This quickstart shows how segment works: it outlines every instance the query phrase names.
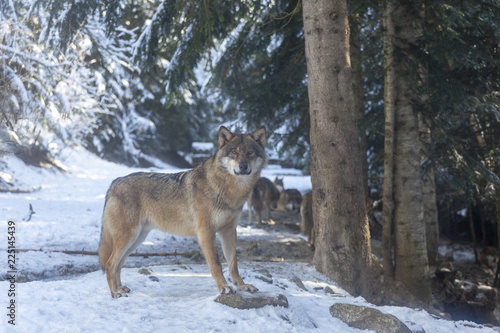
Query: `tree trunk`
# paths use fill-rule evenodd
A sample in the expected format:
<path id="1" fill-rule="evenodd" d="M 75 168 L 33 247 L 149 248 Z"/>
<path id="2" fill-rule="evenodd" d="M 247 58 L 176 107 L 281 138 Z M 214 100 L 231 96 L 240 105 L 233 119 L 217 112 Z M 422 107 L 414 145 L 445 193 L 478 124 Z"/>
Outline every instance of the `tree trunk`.
<path id="1" fill-rule="evenodd" d="M 475 228 L 474 224 L 473 209 L 473 205 L 471 201 L 469 201 L 468 204 L 468 208 L 467 210 L 469 222 L 469 228 L 472 240 L 473 248 L 475 259 L 475 263 L 479 265 L 479 261 L 477 247 L 477 240 Z"/>
<path id="2" fill-rule="evenodd" d="M 500 253 L 500 188 L 499 186 L 495 186 L 495 199 L 496 207 L 495 211 L 497 227 L 497 247 Z M 497 268 L 496 270 L 494 282 L 494 286 L 499 287 L 500 262 L 500 259 L 497 264 Z M 500 177 L 500 170 L 496 170 L 496 174 Z"/>
<path id="3" fill-rule="evenodd" d="M 413 107 L 414 91 L 414 85 L 418 80 L 416 61 L 410 50 L 411 45 L 415 45 L 415 23 L 416 19 L 411 3 L 396 1 L 392 18 L 396 34 L 395 38 L 398 42 L 394 50 L 395 92 L 395 143 L 394 156 L 396 156 L 394 163 L 394 196 L 395 200 L 394 217 L 395 252 L 395 278 L 404 283 L 411 293 L 427 303 L 431 301 L 431 293 L 425 233 L 425 226 L 423 218 L 423 206 L 420 145 L 419 140 L 419 126 L 417 114 Z"/>
<path id="4" fill-rule="evenodd" d="M 439 229 L 438 214 L 436 198 L 435 171 L 433 164 L 423 168 L 422 175 L 423 215 L 425 226 L 426 239 L 428 258 L 429 264 L 435 264 L 437 260 L 439 241 Z M 429 150 L 431 145 L 431 134 L 430 129 L 423 118 L 423 115 L 419 114 L 419 120 L 420 142 L 424 151 L 424 152 Z M 423 159 L 426 158 L 425 153 L 423 153 Z M 425 165 L 424 160 L 421 165 Z"/>
<path id="5" fill-rule="evenodd" d="M 497 229 L 497 249 L 500 254 L 500 186 L 497 184 L 495 184 L 495 210 Z M 491 164 L 493 172 L 500 178 L 500 163 L 496 160 L 492 160 Z M 500 264 L 500 260 L 498 260 L 495 276 L 494 282 L 494 286 L 498 287 L 499 285 Z M 498 133 L 496 129 L 494 129 L 492 135 L 493 138 L 498 138 Z"/>
<path id="6" fill-rule="evenodd" d="M 437 261 L 439 242 L 439 226 L 437 205 L 436 196 L 435 173 L 434 166 L 430 166 L 424 171 L 423 180 L 423 203 L 425 227 L 427 250 L 429 264 L 435 264 Z"/>
<path id="7" fill-rule="evenodd" d="M 382 219 L 383 223 L 382 238 L 382 252 L 384 275 L 389 278 L 394 278 L 394 264 L 393 260 L 394 250 L 393 234 L 394 226 L 394 201 L 393 194 L 394 188 L 393 184 L 394 174 L 394 146 L 395 106 L 394 49 L 394 39 L 395 33 L 392 18 L 395 6 L 393 1 L 389 0 L 385 2 L 385 7 L 383 16 L 384 34 L 384 106 L 385 126 L 384 149 L 384 168 L 383 191 L 383 202 Z"/>
<path id="8" fill-rule="evenodd" d="M 488 245 L 487 233 L 486 228 L 486 224 L 485 217 L 483 209 L 481 209 L 480 212 L 480 219 L 481 229 L 482 239 L 481 246 L 482 248 L 486 248 Z"/>
<path id="9" fill-rule="evenodd" d="M 352 67 L 352 78 L 354 102 L 354 113 L 358 129 L 360 146 L 363 182 L 365 195 L 365 199 L 369 199 L 368 174 L 367 147 L 368 147 L 366 134 L 363 123 L 365 117 L 364 98 L 364 90 L 362 65 L 362 58 L 360 36 L 360 24 L 359 26 L 360 17 L 360 13 L 351 13 L 350 18 L 350 56 Z"/>
<path id="10" fill-rule="evenodd" d="M 311 147 L 311 177 L 313 188 L 313 211 L 316 233 L 316 249 L 313 261 L 319 271 L 336 281 L 349 292 L 355 295 L 369 296 L 371 292 L 371 256 L 370 239 L 364 197 L 358 135 L 355 119 L 349 53 L 349 33 L 345 0 L 304 0 L 303 5 L 306 56 L 308 73 L 308 90 L 310 106 L 311 129 L 310 133 Z"/>

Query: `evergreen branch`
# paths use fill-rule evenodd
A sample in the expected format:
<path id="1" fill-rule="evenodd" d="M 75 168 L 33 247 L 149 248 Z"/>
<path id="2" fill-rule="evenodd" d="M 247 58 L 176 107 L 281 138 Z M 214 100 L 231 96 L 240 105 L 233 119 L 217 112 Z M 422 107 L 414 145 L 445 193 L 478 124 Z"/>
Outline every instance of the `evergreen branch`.
<path id="1" fill-rule="evenodd" d="M 4 45 L 0 44 L 0 50 L 1 50 L 12 53 L 12 58 L 16 55 L 18 55 L 28 60 L 30 60 L 38 63 L 48 68 L 60 67 L 62 66 L 71 65 L 71 63 L 64 62 L 62 63 L 49 63 L 43 60 L 36 57 L 34 57 L 26 53 Z"/>

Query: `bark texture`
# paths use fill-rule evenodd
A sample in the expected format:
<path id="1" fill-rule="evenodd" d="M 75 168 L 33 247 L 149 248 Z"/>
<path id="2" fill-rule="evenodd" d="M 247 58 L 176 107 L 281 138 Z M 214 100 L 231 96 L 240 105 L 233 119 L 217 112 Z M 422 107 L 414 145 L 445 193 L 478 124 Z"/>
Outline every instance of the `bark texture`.
<path id="1" fill-rule="evenodd" d="M 423 301 L 430 302 L 431 298 L 431 293 L 423 212 L 423 206 L 421 162 L 419 135 L 419 125 L 417 113 L 414 109 L 414 85 L 418 80 L 417 65 L 410 48 L 415 44 L 415 15 L 410 3 L 406 2 L 394 1 L 394 11 L 392 17 L 396 34 L 394 40 L 395 44 L 394 69 L 395 88 L 394 179 L 393 189 L 394 197 L 395 278 L 404 283 L 411 293 L 418 297 Z"/>
<path id="2" fill-rule="evenodd" d="M 361 64 L 362 62 L 362 58 L 360 36 L 360 14 L 351 14 L 350 19 L 350 56 L 352 67 L 352 77 L 354 105 L 354 112 L 356 121 L 358 128 L 358 132 L 360 147 L 363 182 L 365 195 L 365 199 L 369 199 L 368 174 L 367 148 L 368 146 L 367 139 L 363 124 L 365 118 L 364 97 L 364 92 L 363 73 Z"/>
<path id="3" fill-rule="evenodd" d="M 429 264 L 435 264 L 437 260 L 439 241 L 439 228 L 438 213 L 436 197 L 436 190 L 435 173 L 434 164 L 426 165 L 425 161 L 427 157 L 425 152 L 429 150 L 432 142 L 430 129 L 427 125 L 422 115 L 419 114 L 419 122 L 420 140 L 422 147 L 422 161 L 421 165 L 423 165 L 422 174 L 423 216 L 425 227 L 427 250 Z"/>
<path id="4" fill-rule="evenodd" d="M 383 224 L 382 237 L 382 255 L 384 262 L 384 274 L 386 277 L 393 278 L 395 269 L 393 260 L 394 254 L 394 243 L 393 239 L 394 225 L 394 200 L 393 196 L 394 163 L 394 142 L 395 120 L 395 78 L 394 41 L 395 33 L 393 19 L 395 5 L 393 0 L 385 1 L 385 6 L 383 18 L 384 34 L 384 106 L 385 126 L 384 149 L 383 212 L 382 213 Z"/>
<path id="5" fill-rule="evenodd" d="M 369 295 L 371 290 L 371 255 L 369 231 L 364 198 L 364 190 L 357 128 L 355 118 L 349 52 L 349 33 L 346 4 L 345 0 L 305 0 L 303 4 L 303 9 L 311 124 L 311 175 L 313 187 L 313 213 L 317 235 L 314 262 L 317 269 L 336 281 L 349 292 L 355 295 Z"/>

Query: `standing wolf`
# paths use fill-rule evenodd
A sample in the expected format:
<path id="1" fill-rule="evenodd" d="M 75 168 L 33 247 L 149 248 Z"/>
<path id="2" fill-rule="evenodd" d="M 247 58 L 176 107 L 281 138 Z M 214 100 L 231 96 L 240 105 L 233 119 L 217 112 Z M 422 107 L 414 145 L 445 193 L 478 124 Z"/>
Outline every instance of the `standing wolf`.
<path id="1" fill-rule="evenodd" d="M 283 178 L 275 177 L 274 183 L 276 187 L 280 193 L 280 197 L 278 201 L 276 206 L 276 210 L 284 211 L 288 211 L 299 212 L 302 199 L 302 195 L 298 190 L 294 189 L 284 189 Z"/>
<path id="2" fill-rule="evenodd" d="M 257 216 L 257 223 L 260 223 L 262 220 L 262 210 L 265 208 L 267 212 L 267 218 L 270 219 L 271 217 L 270 213 L 271 207 L 276 205 L 280 197 L 280 193 L 272 181 L 264 177 L 258 179 L 257 183 L 251 192 L 248 199 L 248 213 L 249 223 L 252 224 L 252 207 L 254 208 Z"/>
<path id="3" fill-rule="evenodd" d="M 126 296 L 130 289 L 121 284 L 120 272 L 126 257 L 143 242 L 150 230 L 158 229 L 164 232 L 185 236 L 193 236 L 197 237 L 219 291 L 223 293 L 234 293 L 235 289 L 228 285 L 224 277 L 215 242 L 216 234 L 220 236 L 224 255 L 228 263 L 230 275 L 238 290 L 253 292 L 258 290 L 253 286 L 245 283 L 239 275 L 236 258 L 236 228 L 242 213 L 242 207 L 256 183 L 262 169 L 267 165 L 267 156 L 264 149 L 266 131 L 263 126 L 252 134 L 234 134 L 222 125 L 218 134 L 219 147 L 215 155 L 193 170 L 174 174 L 148 173 L 136 173 L 114 180 L 107 192 L 103 215 L 99 257 L 100 263 L 106 273 L 111 294 L 115 298 Z"/>

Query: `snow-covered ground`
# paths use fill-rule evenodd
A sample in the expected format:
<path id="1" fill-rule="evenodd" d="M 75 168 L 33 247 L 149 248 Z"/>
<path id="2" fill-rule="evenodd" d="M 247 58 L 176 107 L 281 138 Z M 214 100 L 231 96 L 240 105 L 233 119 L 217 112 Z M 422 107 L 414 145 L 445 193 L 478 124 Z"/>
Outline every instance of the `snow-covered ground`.
<path id="1" fill-rule="evenodd" d="M 101 216 L 106 190 L 113 179 L 138 170 L 103 161 L 83 150 L 67 150 L 63 156 L 63 161 L 68 167 L 68 172 L 64 175 L 47 170 L 28 167 L 14 157 L 4 157 L 0 162 L 0 170 L 12 174 L 20 187 L 41 186 L 39 191 L 24 194 L 0 193 L 0 250 L 5 254 L 0 269 L 0 328 L 0 332 L 289 332 L 360 332 L 329 315 L 329 307 L 338 302 L 375 307 L 361 298 L 350 295 L 306 263 L 276 262 L 271 263 L 239 261 L 240 271 L 246 282 L 253 284 L 265 292 L 283 293 L 288 299 L 289 308 L 272 307 L 250 310 L 237 310 L 214 302 L 217 291 L 207 265 L 176 256 L 153 258 L 129 257 L 122 272 L 122 280 L 133 290 L 128 298 L 112 299 L 104 275 L 99 268 L 96 256 L 62 254 L 53 250 L 96 251 L 99 243 Z M 413 331 L 438 332 L 494 332 L 498 330 L 463 321 L 448 321 L 434 317 L 422 310 L 399 307 L 377 307 L 380 311 L 395 315 Z M 138 248 L 138 252 L 179 252 L 200 250 L 195 240 L 152 231 L 145 242 Z M 284 177 L 285 188 L 296 188 L 303 192 L 311 188 L 310 178 L 295 170 L 269 166 L 262 174 L 269 178 Z M 6 279 L 11 269 L 8 265 L 8 237 L 14 235 L 16 249 L 34 249 L 43 251 L 18 253 L 15 265 L 19 280 L 31 281 L 12 283 Z M 251 226 L 240 226 L 239 238 L 252 238 L 264 241 L 280 236 Z M 9 324 L 9 304 L 15 300 L 15 326 Z M 302 289 L 289 280 L 295 276 L 302 280 L 307 290 Z M 267 270 L 272 276 L 272 284 L 262 280 L 262 270 Z M 138 267 L 147 267 L 153 275 L 139 274 Z M 15 224 L 15 234 L 9 234 L 9 224 Z M 331 287 L 335 294 L 325 293 L 325 286 Z M 179 171 L 173 167 L 161 172 Z M 9 295 L 11 288 L 15 289 L 15 297 Z M 34 212 L 29 221 L 30 204 Z"/>

